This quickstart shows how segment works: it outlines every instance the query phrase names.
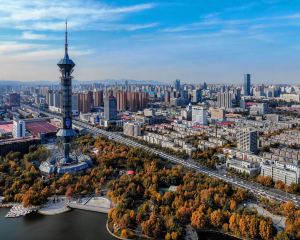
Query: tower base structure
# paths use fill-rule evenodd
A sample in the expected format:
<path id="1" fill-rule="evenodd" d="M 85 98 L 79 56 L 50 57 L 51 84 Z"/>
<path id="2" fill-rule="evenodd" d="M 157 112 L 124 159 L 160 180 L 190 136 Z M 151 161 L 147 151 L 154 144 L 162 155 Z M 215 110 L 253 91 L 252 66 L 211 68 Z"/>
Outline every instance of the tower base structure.
<path id="1" fill-rule="evenodd" d="M 62 175 L 66 173 L 72 174 L 85 171 L 86 170 L 92 167 L 92 161 L 90 157 L 86 155 L 82 154 L 70 154 L 69 158 L 65 160 L 64 154 L 60 153 L 56 153 L 51 156 L 48 160 L 42 163 L 41 164 L 39 168 L 42 174 L 45 175 L 55 174 L 56 175 Z"/>

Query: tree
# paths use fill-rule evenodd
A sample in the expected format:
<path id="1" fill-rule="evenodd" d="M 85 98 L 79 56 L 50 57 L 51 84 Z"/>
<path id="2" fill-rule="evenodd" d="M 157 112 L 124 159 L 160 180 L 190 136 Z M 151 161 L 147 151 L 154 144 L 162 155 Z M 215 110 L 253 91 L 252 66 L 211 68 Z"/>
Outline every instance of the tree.
<path id="1" fill-rule="evenodd" d="M 300 210 L 296 210 L 293 214 L 289 214 L 289 216 L 286 221 L 285 232 L 291 236 L 291 237 L 296 239 L 300 239 Z"/>
<path id="2" fill-rule="evenodd" d="M 259 234 L 263 240 L 267 240 L 271 239 L 272 233 L 272 221 L 267 221 L 263 219 L 261 221 L 260 219 L 259 226 Z"/>
<path id="3" fill-rule="evenodd" d="M 191 225 L 198 230 L 200 230 L 204 228 L 205 228 L 206 224 L 206 217 L 204 213 L 201 209 L 199 209 L 195 211 L 192 214 L 191 221 Z"/>
<path id="4" fill-rule="evenodd" d="M 224 218 L 222 213 L 220 209 L 214 211 L 210 214 L 210 218 L 211 224 L 215 227 L 221 227 L 223 224 Z"/>
<path id="5" fill-rule="evenodd" d="M 172 232 L 171 234 L 171 238 L 172 240 L 176 240 L 179 239 L 179 236 L 177 232 Z"/>
<path id="6" fill-rule="evenodd" d="M 293 216 L 295 209 L 295 205 L 291 202 L 290 201 L 285 203 L 282 205 L 282 207 L 283 211 L 285 215 L 285 216 L 289 217 Z"/>
<path id="7" fill-rule="evenodd" d="M 29 189 L 23 196 L 23 197 L 22 201 L 24 206 L 26 207 L 32 205 L 36 206 L 37 205 L 41 204 L 44 200 L 45 202 L 45 198 L 43 198 L 43 196 L 37 192 L 31 189 Z"/>
<path id="8" fill-rule="evenodd" d="M 141 223 L 142 231 L 147 235 L 153 237 L 158 238 L 160 237 L 163 230 L 163 227 L 164 225 L 160 218 L 153 212 L 152 212 L 148 220 L 145 221 Z"/>
<path id="9" fill-rule="evenodd" d="M 121 232 L 121 237 L 124 238 L 128 238 L 128 233 L 126 229 L 122 229 Z"/>
<path id="10" fill-rule="evenodd" d="M 274 239 L 275 240 L 289 240 L 289 238 L 287 234 L 285 232 L 281 231 L 277 233 Z"/>
<path id="11" fill-rule="evenodd" d="M 229 207 L 231 211 L 234 211 L 236 209 L 237 205 L 236 201 L 231 199 L 230 202 L 230 203 Z"/>
<path id="12" fill-rule="evenodd" d="M 66 197 L 71 198 L 73 194 L 73 188 L 70 186 L 68 186 L 66 190 L 65 195 Z"/>
<path id="13" fill-rule="evenodd" d="M 241 216 L 240 220 L 239 218 L 239 222 L 238 225 L 239 223 L 239 228 L 242 235 L 245 236 L 248 234 L 248 228 L 249 226 L 247 225 L 246 218 L 245 216 Z"/>
<path id="14" fill-rule="evenodd" d="M 258 234 L 258 221 L 256 217 L 255 216 L 251 216 L 250 222 L 248 223 L 249 225 L 249 235 L 252 239 L 256 239 Z"/>
<path id="15" fill-rule="evenodd" d="M 288 186 L 288 191 L 291 193 L 295 194 L 300 192 L 300 185 L 296 183 L 291 183 L 289 187 Z"/>
<path id="16" fill-rule="evenodd" d="M 273 182 L 272 178 L 269 176 L 263 176 L 259 175 L 257 178 L 257 182 L 261 183 L 263 185 L 268 187 L 272 187 L 274 183 Z"/>
<path id="17" fill-rule="evenodd" d="M 183 223 L 188 223 L 186 222 L 190 221 L 191 216 L 192 212 L 191 214 L 191 209 L 184 206 L 181 207 L 177 210 L 176 215 L 180 222 L 181 221 Z"/>
<path id="18" fill-rule="evenodd" d="M 231 232 L 235 233 L 238 227 L 237 222 L 236 224 L 237 218 L 236 214 L 234 214 L 230 216 L 229 221 L 229 228 Z"/>
<path id="19" fill-rule="evenodd" d="M 120 228 L 124 229 L 128 228 L 131 222 L 130 215 L 126 213 L 126 214 L 123 215 L 119 221 L 119 224 Z"/>
<path id="20" fill-rule="evenodd" d="M 285 191 L 286 186 L 285 185 L 282 181 L 279 180 L 275 182 L 274 188 L 284 191 Z"/>

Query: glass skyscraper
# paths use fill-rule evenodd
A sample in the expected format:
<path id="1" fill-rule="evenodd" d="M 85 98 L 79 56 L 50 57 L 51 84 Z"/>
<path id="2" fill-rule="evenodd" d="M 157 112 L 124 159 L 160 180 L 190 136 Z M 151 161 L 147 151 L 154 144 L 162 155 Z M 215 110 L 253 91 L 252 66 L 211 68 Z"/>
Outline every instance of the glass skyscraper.
<path id="1" fill-rule="evenodd" d="M 244 77 L 243 93 L 244 96 L 250 96 L 251 94 L 251 75 L 249 74 L 245 74 Z"/>

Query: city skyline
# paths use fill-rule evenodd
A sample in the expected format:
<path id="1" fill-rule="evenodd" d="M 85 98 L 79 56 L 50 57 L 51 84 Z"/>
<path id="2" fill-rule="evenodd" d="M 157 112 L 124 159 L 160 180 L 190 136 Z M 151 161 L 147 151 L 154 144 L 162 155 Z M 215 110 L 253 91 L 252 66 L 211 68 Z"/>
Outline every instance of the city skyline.
<path id="1" fill-rule="evenodd" d="M 228 1 L 221 3 L 215 0 L 208 3 L 204 1 L 186 1 L 182 4 L 178 1 L 131 1 L 129 5 L 124 1 L 102 1 L 92 0 L 84 2 L 79 1 L 61 2 L 56 0 L 49 2 L 32 1 L 28 3 L 24 1 L 1 1 L 0 6 L 0 27 L 2 31 L 0 38 L 0 61 L 2 68 L 0 80 L 18 80 L 22 81 L 41 80 L 55 80 L 59 77 L 55 68 L 48 67 L 55 63 L 62 48 L 60 44 L 62 40 L 61 35 L 66 17 L 69 21 L 73 57 L 79 66 L 74 79 L 79 80 L 127 79 L 152 80 L 169 83 L 178 78 L 185 82 L 202 83 L 220 83 L 225 82 L 242 83 L 244 73 L 252 73 L 252 83 L 298 83 L 297 65 L 300 47 L 297 43 L 297 32 L 300 27 L 300 3 L 293 3 L 292 10 L 288 1 L 238 1 Z M 69 11 L 63 11 L 67 7 Z"/>

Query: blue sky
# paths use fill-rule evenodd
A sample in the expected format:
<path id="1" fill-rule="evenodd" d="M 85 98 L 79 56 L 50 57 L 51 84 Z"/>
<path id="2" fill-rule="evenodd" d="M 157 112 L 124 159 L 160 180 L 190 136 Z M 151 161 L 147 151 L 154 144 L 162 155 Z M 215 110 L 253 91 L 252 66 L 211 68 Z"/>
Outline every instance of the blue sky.
<path id="1" fill-rule="evenodd" d="M 59 73 L 56 64 L 63 55 L 64 20 L 68 17 L 69 25 L 70 55 L 77 65 L 74 74 L 75 78 L 80 80 L 117 79 L 140 79 L 170 82 L 177 78 L 185 82 L 200 83 L 204 81 L 211 83 L 240 83 L 244 73 L 252 73 L 254 83 L 300 83 L 300 0 L 254 0 L 250 1 L 240 0 L 171 0 L 167 1 L 121 0 L 106 1 L 94 0 L 53 0 L 49 1 L 37 0 L 0 0 L 0 79 L 10 80 L 57 80 Z"/>

